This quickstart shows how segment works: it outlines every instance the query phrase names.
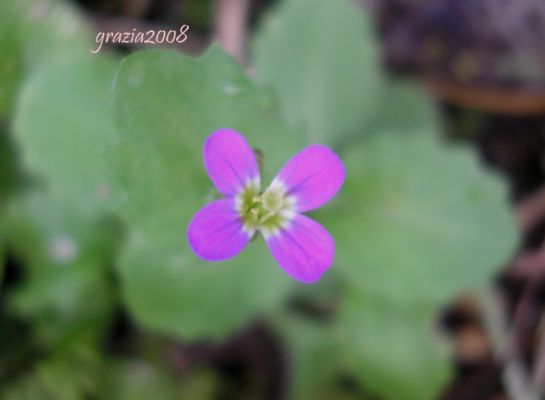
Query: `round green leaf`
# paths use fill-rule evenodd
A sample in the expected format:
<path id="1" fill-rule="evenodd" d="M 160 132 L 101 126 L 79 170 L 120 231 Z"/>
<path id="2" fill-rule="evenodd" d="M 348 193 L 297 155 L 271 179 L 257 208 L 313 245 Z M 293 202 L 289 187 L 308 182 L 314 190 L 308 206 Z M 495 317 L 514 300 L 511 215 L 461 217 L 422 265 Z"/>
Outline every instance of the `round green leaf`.
<path id="1" fill-rule="evenodd" d="M 377 96 L 377 104 L 376 111 L 369 123 L 364 129 L 376 134 L 381 134 L 385 132 L 398 132 L 398 134 L 410 133 L 410 131 L 439 131 L 440 128 L 436 106 L 431 100 L 430 95 L 421 87 L 417 83 L 406 81 L 399 79 L 384 79 L 380 92 Z"/>
<path id="2" fill-rule="evenodd" d="M 265 153 L 265 183 L 301 146 L 302 140 L 285 126 L 278 117 L 273 98 L 267 93 L 256 89 L 237 64 L 217 48 L 213 48 L 201 58 L 196 59 L 168 51 L 146 51 L 130 56 L 122 63 L 114 89 L 114 107 L 119 137 L 108 153 L 120 198 L 119 213 L 129 230 L 130 240 L 122 260 L 121 275 L 129 307 L 140 321 L 154 328 L 190 337 L 204 336 L 219 337 L 227 334 L 257 314 L 280 301 L 290 281 L 275 264 L 262 244 L 252 242 L 243 253 L 230 261 L 214 265 L 200 260 L 190 251 L 186 238 L 187 225 L 196 211 L 218 196 L 205 172 L 202 156 L 202 146 L 208 135 L 218 128 L 230 127 L 243 133 L 251 145 Z"/>
<path id="3" fill-rule="evenodd" d="M 340 362 L 359 383 L 368 391 L 380 395 L 383 399 L 402 400 L 429 400 L 437 398 L 438 392 L 449 377 L 449 365 L 444 346 L 434 331 L 433 314 L 429 307 L 400 307 L 373 297 L 363 296 L 358 293 L 344 295 L 336 328 Z"/>
<path id="4" fill-rule="evenodd" d="M 335 332 L 330 322 L 310 320 L 292 314 L 284 313 L 275 321 L 276 328 L 280 333 L 289 358 L 290 373 L 288 391 L 288 398 L 300 400 L 323 400 L 331 398 L 344 398 L 342 388 L 338 381 L 344 371 L 340 365 L 341 358 L 339 352 L 341 348 L 337 342 Z"/>
<path id="5" fill-rule="evenodd" d="M 482 286 L 508 259 L 516 243 L 516 229 L 506 198 L 504 187 L 498 178 L 483 170 L 468 150 L 438 144 L 432 134 L 382 135 L 350 149 L 346 156 L 347 178 L 344 188 L 336 201 L 337 208 L 322 214 L 324 223 L 333 233 L 337 244 L 336 266 L 366 293 L 374 293 L 399 303 L 434 303 L 439 305 L 463 290 Z"/>
<path id="6" fill-rule="evenodd" d="M 114 131 L 110 116 L 109 95 L 115 71 L 116 63 L 108 58 L 88 55 L 68 61 L 48 65 L 33 76 L 24 87 L 21 97 L 15 124 L 16 140 L 21 148 L 23 163 L 27 168 L 47 185 L 53 196 L 61 202 L 70 204 L 87 213 L 104 212 L 109 202 L 110 188 L 105 179 L 106 172 L 102 155 L 106 146 L 114 137 Z"/>
<path id="7" fill-rule="evenodd" d="M 271 311 L 286 294 L 289 284 L 289 278 L 281 272 L 268 253 L 265 244 L 260 240 L 253 243 L 234 259 L 217 264 L 197 262 L 192 254 L 188 254 L 182 237 L 179 244 L 182 249 L 178 254 L 159 254 L 153 249 L 137 243 L 131 244 L 125 249 L 120 261 L 124 295 L 133 314 L 138 321 L 158 331 L 181 336 L 188 340 L 221 339 L 248 323 L 249 319 L 263 313 Z"/>
<path id="8" fill-rule="evenodd" d="M 335 145 L 345 137 L 361 132 L 361 126 L 372 116 L 382 77 L 378 68 L 378 59 L 369 16 L 364 13 L 364 9 L 347 0 L 292 0 L 283 2 L 276 12 L 270 16 L 259 33 L 255 45 L 255 68 L 258 81 L 270 85 L 276 89 L 280 96 L 283 114 L 292 122 L 306 124 L 309 141 Z"/>

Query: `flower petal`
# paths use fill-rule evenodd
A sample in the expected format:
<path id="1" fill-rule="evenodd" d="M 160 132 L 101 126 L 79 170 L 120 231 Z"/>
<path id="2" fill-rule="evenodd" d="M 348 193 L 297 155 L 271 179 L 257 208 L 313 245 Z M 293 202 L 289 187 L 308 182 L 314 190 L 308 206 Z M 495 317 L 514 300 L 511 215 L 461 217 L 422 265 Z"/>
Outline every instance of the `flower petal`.
<path id="1" fill-rule="evenodd" d="M 299 152 L 286 163 L 273 182 L 270 186 L 283 185 L 288 194 L 294 197 L 296 204 L 296 211 L 301 212 L 308 211 L 319 207 L 330 200 L 340 190 L 345 178 L 345 168 L 340 158 L 331 150 L 327 147 L 322 145 L 311 145 Z"/>
<path id="2" fill-rule="evenodd" d="M 243 135 L 233 130 L 224 128 L 216 131 L 208 137 L 204 145 L 203 154 L 206 169 L 209 176 L 220 193 L 227 197 L 233 197 L 250 183 L 256 184 L 259 188 L 259 170 L 255 155 L 252 149 L 246 141 Z"/>
<path id="3" fill-rule="evenodd" d="M 233 257 L 241 251 L 247 245 L 251 238 L 252 234 L 244 231 L 242 221 L 237 211 L 235 211 L 235 203 L 233 199 L 224 199 L 210 203 L 203 208 L 194 216 L 189 225 L 187 233 L 188 240 L 191 248 L 196 255 L 208 261 L 218 261 Z"/>
<path id="4" fill-rule="evenodd" d="M 334 240 L 324 227 L 315 221 L 303 215 L 297 214 L 287 227 L 268 237 L 266 241 L 269 248 L 274 257 L 286 273 L 297 280 L 306 283 L 312 283 L 320 279 L 324 272 L 332 265 L 335 249 Z"/>

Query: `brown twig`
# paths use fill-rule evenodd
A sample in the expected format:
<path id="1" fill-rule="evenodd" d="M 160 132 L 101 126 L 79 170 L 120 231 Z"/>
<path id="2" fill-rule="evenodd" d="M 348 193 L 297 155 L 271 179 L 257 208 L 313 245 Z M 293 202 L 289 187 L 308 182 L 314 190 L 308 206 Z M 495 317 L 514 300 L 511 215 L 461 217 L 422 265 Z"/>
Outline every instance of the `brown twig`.
<path id="1" fill-rule="evenodd" d="M 491 87 L 461 84 L 450 80 L 434 78 L 428 78 L 426 83 L 433 93 L 443 100 L 447 100 L 451 103 L 468 108 L 511 115 L 522 116 L 541 114 L 545 113 L 545 88 L 513 88 Z"/>

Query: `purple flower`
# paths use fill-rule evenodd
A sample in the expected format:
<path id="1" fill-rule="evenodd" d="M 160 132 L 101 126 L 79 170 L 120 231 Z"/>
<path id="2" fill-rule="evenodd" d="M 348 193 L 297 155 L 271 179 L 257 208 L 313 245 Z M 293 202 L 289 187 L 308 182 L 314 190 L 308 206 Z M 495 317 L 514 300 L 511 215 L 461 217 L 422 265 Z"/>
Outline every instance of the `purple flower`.
<path id="1" fill-rule="evenodd" d="M 258 231 L 262 234 L 270 251 L 283 270 L 296 280 L 308 283 L 316 282 L 332 264 L 335 250 L 333 238 L 321 225 L 300 213 L 315 209 L 329 201 L 342 186 L 345 176 L 345 168 L 339 157 L 324 145 L 310 145 L 289 160 L 265 191 L 261 192 L 260 174 L 254 152 L 241 134 L 229 129 L 220 129 L 209 136 L 204 145 L 203 154 L 207 172 L 217 189 L 224 197 L 205 206 L 194 216 L 188 227 L 188 241 L 194 253 L 205 260 L 214 261 L 224 260 L 234 256 L 244 249 Z"/>

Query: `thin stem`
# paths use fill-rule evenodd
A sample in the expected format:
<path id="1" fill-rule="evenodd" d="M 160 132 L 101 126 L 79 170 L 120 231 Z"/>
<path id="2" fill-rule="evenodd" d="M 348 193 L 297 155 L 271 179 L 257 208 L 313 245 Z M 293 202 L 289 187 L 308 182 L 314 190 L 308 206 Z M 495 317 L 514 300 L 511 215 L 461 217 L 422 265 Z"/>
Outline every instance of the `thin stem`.
<path id="1" fill-rule="evenodd" d="M 243 64 L 245 60 L 246 34 L 246 29 L 249 5 L 249 0 L 217 0 L 216 5 L 216 12 L 215 31 L 216 37 L 225 50 Z"/>
<path id="2" fill-rule="evenodd" d="M 540 396 L 533 386 L 518 355 L 518 348 L 516 337 L 513 332 L 508 331 L 506 319 L 497 294 L 494 289 L 490 289 L 480 294 L 480 300 L 485 324 L 492 341 L 496 357 L 503 362 L 504 366 L 503 371 L 503 380 L 510 399 L 515 400 L 539 400 Z"/>

